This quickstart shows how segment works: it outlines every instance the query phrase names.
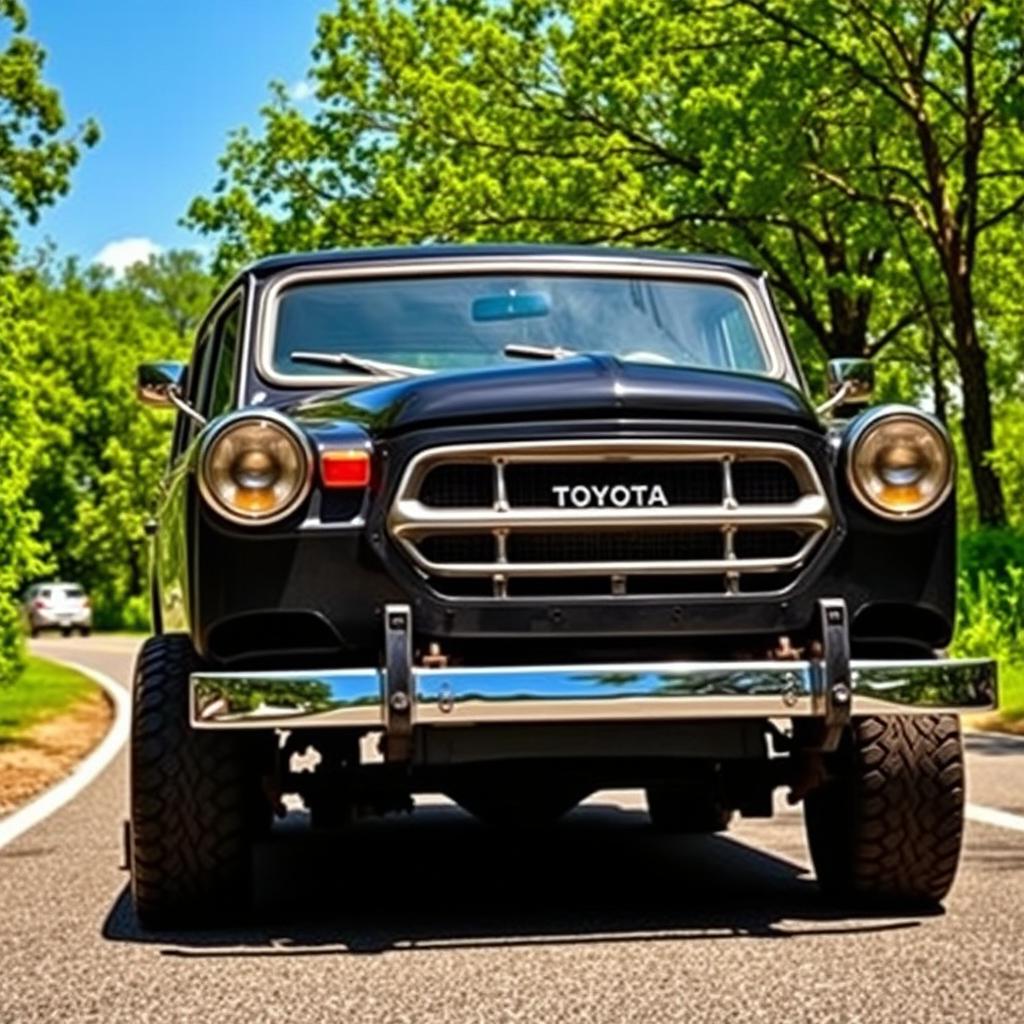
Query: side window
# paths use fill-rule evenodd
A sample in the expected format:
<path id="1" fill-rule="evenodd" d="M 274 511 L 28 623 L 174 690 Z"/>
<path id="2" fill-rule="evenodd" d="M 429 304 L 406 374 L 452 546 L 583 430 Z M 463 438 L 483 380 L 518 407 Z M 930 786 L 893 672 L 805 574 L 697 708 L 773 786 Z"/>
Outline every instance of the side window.
<path id="1" fill-rule="evenodd" d="M 200 409 L 209 418 L 219 415 L 232 407 L 234 400 L 235 371 L 239 346 L 241 322 L 241 303 L 236 301 L 217 319 L 208 376 Z"/>

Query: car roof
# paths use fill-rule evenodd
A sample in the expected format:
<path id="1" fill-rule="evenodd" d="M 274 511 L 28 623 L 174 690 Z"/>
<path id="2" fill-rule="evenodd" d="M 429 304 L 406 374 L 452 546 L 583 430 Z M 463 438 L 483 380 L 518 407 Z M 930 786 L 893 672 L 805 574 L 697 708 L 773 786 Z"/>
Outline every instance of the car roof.
<path id="1" fill-rule="evenodd" d="M 308 267 L 401 260 L 425 260 L 449 258 L 490 258 L 506 256 L 579 256 L 594 259 L 633 259 L 671 262 L 686 266 L 724 268 L 759 278 L 764 271 L 747 261 L 728 255 L 691 253 L 663 250 L 617 248 L 600 246 L 540 244 L 480 243 L 482 244 L 436 245 L 343 249 L 273 255 L 250 264 L 243 272 L 263 279 L 284 271 Z"/>

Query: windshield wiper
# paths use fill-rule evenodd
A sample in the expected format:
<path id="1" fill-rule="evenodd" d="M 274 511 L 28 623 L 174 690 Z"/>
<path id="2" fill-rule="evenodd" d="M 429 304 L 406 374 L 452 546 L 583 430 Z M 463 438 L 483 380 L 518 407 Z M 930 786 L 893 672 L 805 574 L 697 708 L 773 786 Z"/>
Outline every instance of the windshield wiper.
<path id="1" fill-rule="evenodd" d="M 302 362 L 333 366 L 389 379 L 399 379 L 407 377 L 429 375 L 432 371 L 416 367 L 370 359 L 345 353 L 295 351 L 288 355 L 293 362 Z"/>
<path id="2" fill-rule="evenodd" d="M 578 351 L 558 346 L 539 346 L 520 344 L 507 344 L 503 350 L 504 356 L 542 360 L 556 360 L 578 355 Z"/>

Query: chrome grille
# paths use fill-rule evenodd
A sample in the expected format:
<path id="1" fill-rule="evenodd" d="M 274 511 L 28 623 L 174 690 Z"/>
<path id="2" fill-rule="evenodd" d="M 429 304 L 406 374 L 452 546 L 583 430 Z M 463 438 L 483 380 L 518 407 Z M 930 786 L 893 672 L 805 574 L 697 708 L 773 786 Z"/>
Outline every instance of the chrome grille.
<path id="1" fill-rule="evenodd" d="M 414 457 L 404 472 L 389 519 L 390 534 L 436 589 L 453 594 L 498 597 L 648 593 L 779 593 L 790 587 L 831 524 L 829 504 L 813 463 L 802 450 L 784 443 L 720 440 L 583 440 L 462 445 L 428 450 Z"/>

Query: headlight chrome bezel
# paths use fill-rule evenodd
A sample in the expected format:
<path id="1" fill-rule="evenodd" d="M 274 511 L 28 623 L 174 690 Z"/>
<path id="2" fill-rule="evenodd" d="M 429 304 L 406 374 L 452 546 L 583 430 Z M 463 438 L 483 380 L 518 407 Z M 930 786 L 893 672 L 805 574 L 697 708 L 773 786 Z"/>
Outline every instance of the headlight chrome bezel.
<path id="1" fill-rule="evenodd" d="M 852 493 L 867 511 L 891 522 L 910 522 L 926 518 L 944 505 L 954 488 L 956 472 L 955 450 L 947 429 L 937 418 L 916 408 L 899 405 L 879 406 L 864 413 L 853 422 L 843 442 L 846 481 Z M 872 494 L 856 471 L 858 450 L 876 430 L 882 429 L 886 424 L 909 420 L 932 432 L 946 452 L 945 479 L 927 504 L 919 508 L 898 510 L 884 505 Z"/>
<path id="2" fill-rule="evenodd" d="M 313 486 L 314 466 L 314 452 L 309 438 L 287 417 L 272 410 L 242 409 L 220 418 L 202 440 L 198 453 L 196 476 L 198 488 L 207 506 L 218 516 L 234 524 L 249 527 L 258 527 L 278 523 L 295 513 L 307 499 Z M 284 504 L 265 514 L 246 513 L 224 502 L 210 481 L 209 474 L 210 463 L 217 445 L 230 433 L 249 424 L 266 426 L 279 431 L 295 446 L 301 460 L 301 483 Z"/>

